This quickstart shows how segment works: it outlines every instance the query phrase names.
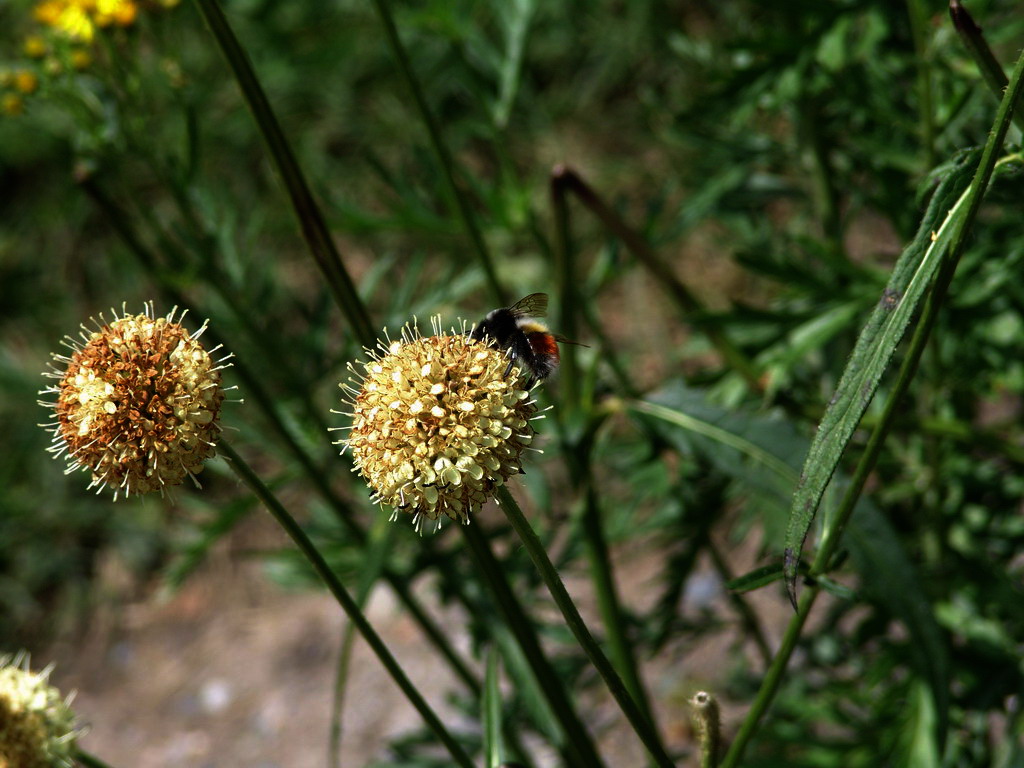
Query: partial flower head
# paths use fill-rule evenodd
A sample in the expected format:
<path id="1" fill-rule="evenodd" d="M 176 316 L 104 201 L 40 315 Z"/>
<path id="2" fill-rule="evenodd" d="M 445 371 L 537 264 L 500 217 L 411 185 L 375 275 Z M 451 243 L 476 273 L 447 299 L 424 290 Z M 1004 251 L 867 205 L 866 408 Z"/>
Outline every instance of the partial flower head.
<path id="1" fill-rule="evenodd" d="M 54 368 L 47 375 L 60 381 L 40 394 L 56 394 L 56 402 L 40 403 L 54 408 L 56 420 L 45 426 L 52 427 L 55 457 L 67 453 L 68 473 L 83 467 L 93 472 L 90 487 L 110 487 L 118 495 L 142 494 L 182 483 L 187 475 L 195 481 L 204 461 L 213 455 L 220 430 L 218 419 L 224 396 L 220 374 L 229 355 L 216 361 L 198 340 L 207 324 L 190 334 L 182 324 L 184 313 L 175 321 L 175 308 L 165 317 L 156 317 L 150 304 L 143 315 L 115 314 L 112 322 L 92 320 L 95 330 L 83 325 L 79 339 L 64 337 L 71 356 L 52 355 L 65 369 Z"/>
<path id="2" fill-rule="evenodd" d="M 349 437 L 341 441 L 352 453 L 356 469 L 374 492 L 374 500 L 411 515 L 418 531 L 424 518 L 440 523 L 443 516 L 466 523 L 503 482 L 522 471 L 522 455 L 536 434 L 530 422 L 537 412 L 519 367 L 511 367 L 504 353 L 463 333 L 443 334 L 435 320 L 434 335 L 422 338 L 414 328 L 404 328 L 401 340 L 380 344 L 380 353 L 370 353 L 357 386 L 341 385 L 350 395 L 353 421 Z"/>
<path id="3" fill-rule="evenodd" d="M 118 26 L 125 27 L 132 25 L 136 19 L 139 6 L 135 0 L 41 0 L 36 5 L 34 13 L 36 20 L 43 25 L 51 28 L 58 34 L 72 40 L 88 42 L 93 39 L 96 27 Z"/>
<path id="4" fill-rule="evenodd" d="M 69 705 L 70 699 L 63 698 L 58 690 L 48 683 L 50 667 L 38 673 L 30 672 L 26 656 L 0 657 L 0 765 L 4 768 L 69 768 L 73 765 L 72 754 L 77 733 L 74 726 L 75 717 Z"/>

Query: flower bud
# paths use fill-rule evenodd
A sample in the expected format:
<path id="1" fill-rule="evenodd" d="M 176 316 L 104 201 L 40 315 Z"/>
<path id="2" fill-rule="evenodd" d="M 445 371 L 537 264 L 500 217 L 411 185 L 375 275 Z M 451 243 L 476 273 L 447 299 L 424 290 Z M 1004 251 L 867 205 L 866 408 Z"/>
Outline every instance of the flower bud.
<path id="1" fill-rule="evenodd" d="M 0 766 L 7 768 L 53 768 L 73 765 L 72 755 L 77 732 L 74 727 L 74 714 L 69 706 L 70 698 L 64 699 L 58 690 L 48 683 L 50 667 L 37 674 L 29 671 L 26 656 L 0 657 Z"/>

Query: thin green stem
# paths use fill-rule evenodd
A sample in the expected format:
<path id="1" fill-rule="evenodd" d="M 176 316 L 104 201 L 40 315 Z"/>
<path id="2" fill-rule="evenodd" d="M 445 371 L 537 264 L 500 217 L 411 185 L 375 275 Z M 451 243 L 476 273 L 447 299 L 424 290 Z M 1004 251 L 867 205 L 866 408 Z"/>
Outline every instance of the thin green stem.
<path id="1" fill-rule="evenodd" d="M 570 217 L 565 186 L 557 182 L 557 170 L 551 177 L 550 192 L 555 225 L 554 257 L 559 295 L 559 305 L 558 330 L 572 340 L 578 337 L 576 279 L 574 264 L 574 252 L 571 240 Z M 581 409 L 578 366 L 576 351 L 573 345 L 564 345 L 561 351 L 561 360 L 559 376 L 559 390 L 560 398 L 571 418 Z"/>
<path id="2" fill-rule="evenodd" d="M 548 557 L 542 543 L 516 502 L 505 486 L 500 486 L 497 491 L 497 499 L 508 520 L 519 537 L 576 639 L 600 675 L 654 761 L 663 768 L 671 768 L 674 764 L 661 743 L 659 735 L 651 722 L 643 713 L 630 694 L 622 680 L 588 629 L 575 606 L 554 566 Z"/>
<path id="3" fill-rule="evenodd" d="M 304 555 L 398 686 L 424 719 L 425 723 L 446 748 L 454 761 L 464 768 L 475 768 L 472 761 L 463 748 L 446 729 L 443 723 L 416 688 L 362 612 L 358 605 L 334 573 L 298 523 L 277 498 L 226 440 L 221 439 L 218 445 L 218 451 L 224 454 L 238 476 L 262 502 Z"/>
<path id="4" fill-rule="evenodd" d="M 567 753 L 578 768 L 598 768 L 604 765 L 590 737 L 575 711 L 569 697 L 558 676 L 542 649 L 532 622 L 528 617 L 511 587 L 485 536 L 477 523 L 461 526 L 471 552 L 483 577 L 493 594 L 506 625 L 513 634 L 566 738 Z"/>
<path id="5" fill-rule="evenodd" d="M 800 143 L 807 151 L 812 202 L 826 240 L 825 254 L 829 256 L 829 266 L 839 274 L 849 273 L 851 263 L 844 253 L 843 233 L 839 191 L 836 184 L 836 177 L 830 157 L 832 143 L 822 130 L 826 125 L 819 99 L 816 95 L 803 94 L 796 102 L 797 124 Z"/>
<path id="6" fill-rule="evenodd" d="M 995 98 L 1000 100 L 1009 81 L 1001 65 L 992 52 L 985 39 L 982 30 L 959 0 L 949 0 L 949 12 L 955 28 L 963 44 L 978 66 L 982 78 Z M 1024 131 L 1024 114 L 1015 110 L 1012 120 L 1019 130 Z"/>
<path id="7" fill-rule="evenodd" d="M 766 673 L 758 693 L 745 718 L 724 759 L 721 763 L 721 768 L 736 768 L 740 763 L 745 747 L 759 726 L 761 719 L 770 705 L 781 682 L 790 658 L 797 645 L 802 629 L 818 594 L 818 587 L 812 586 L 805 590 L 800 599 L 797 612 L 791 619 L 782 640 L 780 647 Z"/>
<path id="8" fill-rule="evenodd" d="M 491 255 L 481 232 L 468 198 L 456 179 L 455 163 L 446 144 L 437 121 L 425 98 L 423 90 L 413 71 L 405 48 L 400 38 L 387 0 L 372 0 L 381 21 L 390 48 L 429 134 L 430 143 L 441 169 L 450 194 L 455 201 L 460 215 L 484 273 L 492 299 L 500 306 L 507 306 L 509 302 L 498 278 Z"/>
<path id="9" fill-rule="evenodd" d="M 656 733 L 656 722 L 640 675 L 635 652 L 626 632 L 627 623 L 624 618 L 613 575 L 609 548 L 604 534 L 597 493 L 594 484 L 593 473 L 588 470 L 583 489 L 583 512 L 581 518 L 581 526 L 589 560 L 592 580 L 612 662 L 620 675 L 630 695 L 647 721 L 653 725 Z"/>
<path id="10" fill-rule="evenodd" d="M 996 154 L 1000 151 L 1008 129 L 1013 107 L 1024 83 L 1024 52 L 1018 59 L 1009 85 L 999 105 L 993 128 L 987 139 L 978 168 L 967 191 L 967 203 L 951 239 L 950 247 L 940 267 L 879 422 L 873 431 L 835 516 L 834 522 L 823 538 L 809 572 L 810 577 L 826 573 L 869 475 L 873 470 L 888 432 L 894 422 L 901 399 L 909 388 L 949 287 L 996 164 Z M 784 672 L 819 588 L 813 584 L 806 589 L 799 602 L 796 615 L 791 620 L 782 644 L 736 737 L 723 763 L 723 768 L 736 768 L 749 741 L 780 686 Z"/>
<path id="11" fill-rule="evenodd" d="M 361 344 L 367 347 L 373 347 L 377 338 L 368 313 L 330 235 L 321 211 L 313 196 L 248 57 L 239 42 L 216 0 L 196 0 L 197 5 L 235 77 L 244 98 L 252 113 L 287 192 L 311 254 L 319 267 L 336 302 Z"/>
<path id="12" fill-rule="evenodd" d="M 74 760 L 86 768 L 111 768 L 108 764 L 90 753 L 77 747 L 73 755 Z"/>
<path id="13" fill-rule="evenodd" d="M 931 63 L 928 56 L 927 19 L 925 8 L 922 0 L 907 0 L 907 7 L 915 52 L 917 75 L 918 107 L 922 142 L 924 153 L 925 170 L 930 170 L 935 164 L 935 126 L 933 110 L 933 100 L 931 70 Z"/>
<path id="14" fill-rule="evenodd" d="M 704 311 L 702 303 L 658 256 L 646 240 L 625 222 L 573 169 L 559 165 L 554 171 L 552 183 L 560 185 L 575 195 L 602 223 L 608 231 L 620 240 L 630 252 L 656 279 L 686 316 Z M 698 325 L 699 330 L 705 334 L 729 366 L 740 374 L 754 393 L 763 391 L 756 367 L 731 339 L 726 332 L 711 326 Z"/>
<path id="15" fill-rule="evenodd" d="M 208 233 L 193 206 L 173 179 L 169 185 L 178 208 L 196 242 L 193 248 L 173 237 L 160 225 L 153 210 L 147 206 L 137 205 L 134 210 L 149 227 L 151 236 L 155 238 L 158 246 L 157 251 L 163 254 L 163 264 L 175 264 L 177 268 L 164 282 L 173 282 L 176 275 L 195 267 L 204 282 L 227 306 L 251 339 L 260 347 L 268 359 L 281 359 L 281 353 L 275 334 L 268 333 L 251 322 L 252 313 L 219 267 L 214 237 Z M 308 395 L 306 384 L 294 367 L 285 365 L 274 367 L 274 373 L 292 391 L 310 422 L 324 436 L 330 434 L 323 413 Z M 199 263 L 191 257 L 190 250 L 199 251 Z M 140 154 L 145 153 L 145 146 L 139 145 Z M 170 271 L 161 266 L 165 275 Z"/>

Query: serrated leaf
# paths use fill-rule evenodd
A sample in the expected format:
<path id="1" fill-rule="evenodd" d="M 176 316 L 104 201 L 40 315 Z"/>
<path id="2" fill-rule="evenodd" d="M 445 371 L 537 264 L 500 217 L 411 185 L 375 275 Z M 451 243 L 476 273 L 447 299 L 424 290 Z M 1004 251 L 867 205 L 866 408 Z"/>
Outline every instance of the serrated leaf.
<path id="1" fill-rule="evenodd" d="M 858 424 L 873 396 L 915 311 L 926 292 L 948 248 L 960 215 L 965 211 L 966 191 L 977 163 L 978 152 L 974 150 L 963 154 L 945 176 L 934 193 L 915 238 L 899 257 L 886 288 L 859 337 L 842 377 L 810 447 L 791 506 L 785 544 L 784 567 L 788 590 L 795 605 L 795 583 L 800 554 L 821 499 Z"/>

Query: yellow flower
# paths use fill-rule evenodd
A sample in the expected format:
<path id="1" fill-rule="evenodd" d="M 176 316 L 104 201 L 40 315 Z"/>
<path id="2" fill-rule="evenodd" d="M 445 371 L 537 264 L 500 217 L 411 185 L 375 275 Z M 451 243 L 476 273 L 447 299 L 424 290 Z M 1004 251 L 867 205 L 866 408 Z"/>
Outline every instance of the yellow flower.
<path id="1" fill-rule="evenodd" d="M 87 2 L 75 2 L 75 0 L 44 0 L 35 7 L 35 17 L 41 23 L 52 28 L 59 33 L 71 39 L 89 42 L 93 39 L 94 31 L 94 23 L 90 14 L 92 4 Z"/>
<path id="2" fill-rule="evenodd" d="M 27 70 L 19 70 L 14 75 L 14 87 L 23 94 L 32 94 L 38 87 L 38 79 L 35 74 Z"/>
<path id="3" fill-rule="evenodd" d="M 24 109 L 24 101 L 20 95 L 13 93 L 5 93 L 0 99 L 0 108 L 6 115 L 19 115 L 23 113 Z"/>
<path id="4" fill-rule="evenodd" d="M 40 403 L 54 408 L 56 420 L 44 426 L 52 427 L 54 445 L 49 449 L 57 458 L 67 452 L 68 473 L 82 467 L 93 472 L 90 488 L 111 486 L 115 496 L 146 493 L 182 483 L 187 475 L 196 483 L 204 461 L 213 455 L 220 430 L 218 419 L 223 397 L 220 372 L 228 356 L 216 362 L 198 340 L 206 325 L 190 335 L 174 316 L 174 309 L 165 317 L 155 317 L 150 305 L 145 314 L 116 316 L 108 325 L 101 315 L 94 331 L 82 326 L 81 341 L 65 337 L 71 356 L 53 355 L 67 369 L 45 374 L 60 381 L 42 392 L 57 395 L 56 403 Z"/>
<path id="5" fill-rule="evenodd" d="M 60 692 L 48 683 L 50 667 L 38 673 L 29 672 L 26 656 L 0 657 L 0 765 L 4 768 L 49 768 L 73 765 L 72 754 L 77 733 L 74 727 L 74 714 L 70 708 L 68 699 L 61 697 Z"/>
<path id="6" fill-rule="evenodd" d="M 411 514 L 417 531 L 425 518 L 441 523 L 441 515 L 467 523 L 500 484 L 521 471 L 521 456 L 536 434 L 530 422 L 537 411 L 517 366 L 506 376 L 509 361 L 502 352 L 461 332 L 443 336 L 435 321 L 435 335 L 424 338 L 407 326 L 401 340 L 380 345 L 382 354 L 371 353 L 358 388 L 342 384 L 352 397 L 353 421 L 349 438 L 339 441 L 352 451 L 355 467 L 374 492 L 374 500 L 394 508 Z"/>
<path id="7" fill-rule="evenodd" d="M 56 26 L 66 4 L 63 0 L 44 0 L 37 4 L 34 10 L 35 19 L 42 24 L 49 26 Z"/>
<path id="8" fill-rule="evenodd" d="M 86 69 L 92 62 L 92 58 L 90 54 L 87 50 L 75 48 L 71 51 L 70 56 L 72 67 L 76 70 L 80 71 Z"/>
<path id="9" fill-rule="evenodd" d="M 30 58 L 37 59 L 42 58 L 47 53 L 47 46 L 45 41 L 40 35 L 30 35 L 24 40 L 23 49 L 25 55 Z"/>
<path id="10" fill-rule="evenodd" d="M 113 23 L 122 26 L 130 26 L 135 20 L 137 13 L 137 6 L 134 0 L 96 0 L 94 16 L 96 23 L 100 26 L 108 26 Z"/>

